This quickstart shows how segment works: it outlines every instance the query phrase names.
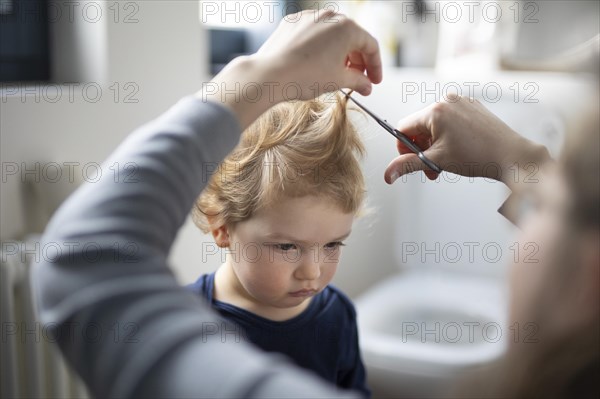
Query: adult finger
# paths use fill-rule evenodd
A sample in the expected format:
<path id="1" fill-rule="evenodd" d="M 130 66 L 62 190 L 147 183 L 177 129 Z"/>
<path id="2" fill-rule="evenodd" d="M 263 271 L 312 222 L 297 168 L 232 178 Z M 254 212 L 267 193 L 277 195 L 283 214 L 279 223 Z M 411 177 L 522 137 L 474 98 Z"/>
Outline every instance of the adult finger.
<path id="1" fill-rule="evenodd" d="M 348 30 L 346 34 L 349 39 L 348 55 L 351 56 L 354 54 L 360 54 L 361 61 L 362 65 L 356 64 L 357 70 L 359 66 L 366 74 L 371 82 L 376 84 L 381 82 L 383 77 L 382 70 L 382 65 L 379 45 L 376 39 L 365 30 L 350 19 L 345 19 L 343 22 Z M 359 57 L 355 57 L 350 61 L 355 61 Z"/>
<path id="2" fill-rule="evenodd" d="M 426 175 L 430 180 L 434 180 L 437 178 L 438 174 L 430 169 L 421 161 L 417 155 L 418 154 L 408 153 L 402 154 L 390 162 L 384 173 L 384 178 L 387 184 L 391 184 L 401 176 L 410 173 L 418 171 L 424 171 Z M 437 163 L 438 154 L 434 147 L 424 151 L 424 155 L 432 161 Z"/>
<path id="3" fill-rule="evenodd" d="M 365 64 L 364 67 L 371 82 L 377 84 L 381 82 L 383 77 L 382 72 L 382 65 L 379 45 L 376 39 L 364 30 L 361 31 L 361 44 L 357 49 L 362 55 Z"/>
<path id="4" fill-rule="evenodd" d="M 372 84 L 368 77 L 361 72 L 356 69 L 352 68 L 346 68 L 343 75 L 343 81 L 340 87 L 346 87 L 351 89 L 359 93 L 364 96 L 371 94 L 372 88 Z"/>
<path id="5" fill-rule="evenodd" d="M 400 120 L 395 127 L 414 141 L 418 145 L 429 146 L 433 138 L 433 135 L 431 129 L 431 119 L 429 110 L 426 108 L 409 115 Z"/>

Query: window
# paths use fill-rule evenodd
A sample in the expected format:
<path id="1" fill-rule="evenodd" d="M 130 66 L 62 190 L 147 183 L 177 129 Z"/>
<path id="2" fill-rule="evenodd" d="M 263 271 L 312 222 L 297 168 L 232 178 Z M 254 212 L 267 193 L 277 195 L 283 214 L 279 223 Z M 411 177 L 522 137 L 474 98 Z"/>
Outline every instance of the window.
<path id="1" fill-rule="evenodd" d="M 252 1 L 222 1 L 200 0 L 200 19 L 203 25 L 207 28 L 209 37 L 211 73 L 216 74 L 228 63 L 237 56 L 256 52 L 273 31 L 284 16 L 302 10 L 301 3 L 287 0 L 273 1 L 266 0 Z"/>
<path id="2" fill-rule="evenodd" d="M 45 81 L 50 79 L 48 17 L 47 2 L 43 0 L 0 0 L 0 81 L 4 82 L 11 81 Z"/>

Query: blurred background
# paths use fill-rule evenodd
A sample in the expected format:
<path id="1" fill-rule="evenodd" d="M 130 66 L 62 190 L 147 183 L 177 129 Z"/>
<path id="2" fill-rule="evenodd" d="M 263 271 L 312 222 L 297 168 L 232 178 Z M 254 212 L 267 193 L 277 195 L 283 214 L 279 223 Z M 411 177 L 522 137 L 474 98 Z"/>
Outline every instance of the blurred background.
<path id="1" fill-rule="evenodd" d="M 599 92 L 593 75 L 597 66 L 600 5 L 598 1 L 294 1 L 86 1 L 0 0 L 0 151 L 2 171 L 0 198 L 0 239 L 2 243 L 2 397 L 81 397 L 86 391 L 69 373 L 45 338 L 30 309 L 27 269 L 32 257 L 44 255 L 38 238 L 55 209 L 77 186 L 112 170 L 101 163 L 132 130 L 163 112 L 177 100 L 196 91 L 235 56 L 255 52 L 283 18 L 302 9 L 329 8 L 355 19 L 379 40 L 384 64 L 384 80 L 363 103 L 392 123 L 453 93 L 478 99 L 520 134 L 547 146 L 554 157 L 558 156 L 566 133 L 576 122 L 589 97 Z M 470 370 L 483 368 L 501 354 L 508 339 L 535 339 L 534 327 L 507 325 L 506 271 L 511 261 L 522 256 L 535 260 L 536 246 L 515 243 L 516 228 L 496 212 L 509 193 L 497 182 L 460 178 L 447 172 L 431 183 L 420 174 L 410 175 L 390 187 L 383 182 L 383 171 L 396 154 L 393 139 L 373 122 L 355 112 L 352 117 L 367 145 L 368 154 L 363 165 L 368 184 L 368 205 L 375 211 L 357 221 L 343 254 L 334 282 L 354 299 L 358 309 L 362 351 L 376 397 L 451 397 L 450 385 Z M 201 274 L 216 270 L 226 255 L 188 220 L 180 232 L 170 258 L 171 268 L 182 284 L 192 283 Z M 530 175 L 514 177 L 535 179 L 539 165 L 527 165 Z"/>

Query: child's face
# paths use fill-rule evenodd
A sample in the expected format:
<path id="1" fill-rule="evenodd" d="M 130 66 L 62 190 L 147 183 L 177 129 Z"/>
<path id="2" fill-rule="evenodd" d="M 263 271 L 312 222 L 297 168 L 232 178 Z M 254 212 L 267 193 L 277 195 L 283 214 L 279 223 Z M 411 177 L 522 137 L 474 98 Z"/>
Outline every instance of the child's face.
<path id="1" fill-rule="evenodd" d="M 331 280 L 335 273 L 344 239 L 350 234 L 354 215 L 342 212 L 331 200 L 310 196 L 296 198 L 284 198 L 275 205 L 255 213 L 250 219 L 236 224 L 234 229 L 229 231 L 229 242 L 232 255 L 229 260 L 243 290 L 242 294 L 257 306 L 283 308 L 297 307 L 323 289 Z"/>

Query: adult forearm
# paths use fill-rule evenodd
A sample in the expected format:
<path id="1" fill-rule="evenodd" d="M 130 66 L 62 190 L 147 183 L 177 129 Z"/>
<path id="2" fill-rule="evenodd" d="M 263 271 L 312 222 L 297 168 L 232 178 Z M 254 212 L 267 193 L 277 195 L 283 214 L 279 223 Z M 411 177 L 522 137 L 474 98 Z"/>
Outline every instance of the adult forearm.
<path id="1" fill-rule="evenodd" d="M 500 165 L 500 175 L 497 179 L 507 185 L 512 190 L 517 190 L 525 184 L 538 182 L 542 175 L 540 172 L 544 164 L 552 161 L 549 152 L 545 146 L 535 143 L 521 136 L 516 136 L 510 147 L 501 153 L 496 154 L 497 164 Z"/>

